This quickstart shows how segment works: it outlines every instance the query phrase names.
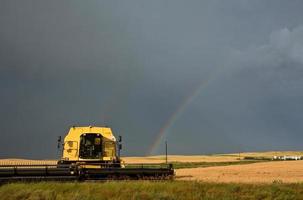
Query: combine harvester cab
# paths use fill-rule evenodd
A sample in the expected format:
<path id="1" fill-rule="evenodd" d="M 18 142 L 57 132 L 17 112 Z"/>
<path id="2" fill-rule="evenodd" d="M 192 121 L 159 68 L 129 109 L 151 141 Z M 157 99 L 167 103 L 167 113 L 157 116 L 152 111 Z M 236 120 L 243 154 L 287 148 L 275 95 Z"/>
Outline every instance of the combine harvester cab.
<path id="1" fill-rule="evenodd" d="M 174 176 L 174 170 L 171 164 L 150 164 L 146 163 L 142 164 L 121 164 L 123 163 L 120 158 L 121 142 L 121 136 L 118 142 L 109 127 L 95 127 L 91 126 L 85 127 L 78 127 L 72 126 L 64 139 L 61 159 L 54 165 L 45 164 L 33 165 L 0 165 L 0 181 L 25 180 L 35 181 L 46 180 L 114 180 L 137 179 L 172 179 Z"/>

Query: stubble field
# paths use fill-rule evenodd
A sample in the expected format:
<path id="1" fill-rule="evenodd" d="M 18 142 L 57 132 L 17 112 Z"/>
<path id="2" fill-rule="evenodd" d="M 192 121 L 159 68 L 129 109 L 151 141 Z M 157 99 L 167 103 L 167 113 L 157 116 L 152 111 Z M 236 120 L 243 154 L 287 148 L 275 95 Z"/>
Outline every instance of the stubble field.
<path id="1" fill-rule="evenodd" d="M 191 180 L 207 182 L 222 183 L 271 183 L 275 182 L 284 183 L 303 183 L 303 161 L 301 160 L 299 161 L 277 161 L 256 163 L 239 165 L 219 166 L 202 168 L 178 169 L 176 170 L 177 180 Z"/>

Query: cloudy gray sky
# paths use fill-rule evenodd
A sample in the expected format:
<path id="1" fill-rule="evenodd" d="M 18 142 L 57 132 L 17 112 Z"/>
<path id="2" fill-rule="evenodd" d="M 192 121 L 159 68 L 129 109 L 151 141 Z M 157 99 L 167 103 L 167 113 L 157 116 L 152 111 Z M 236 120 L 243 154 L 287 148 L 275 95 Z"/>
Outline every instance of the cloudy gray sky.
<path id="1" fill-rule="evenodd" d="M 303 108 L 303 1 L 299 0 L 286 1 L 282 0 L 205 0 L 179 1 L 175 0 L 131 1 L 64 1 L 60 0 L 44 1 L 0 0 L 0 126 L 1 130 L 0 157 L 56 158 L 56 140 L 58 135 L 65 135 L 70 125 L 99 125 L 106 124 L 112 127 L 115 133 L 124 137 L 124 155 L 147 155 L 158 134 L 184 102 L 194 93 L 197 94 L 174 120 L 165 138 L 169 144 L 169 154 L 195 154 L 266 150 L 302 150 L 303 130 L 302 116 Z M 162 142 L 155 152 L 162 153 Z"/>

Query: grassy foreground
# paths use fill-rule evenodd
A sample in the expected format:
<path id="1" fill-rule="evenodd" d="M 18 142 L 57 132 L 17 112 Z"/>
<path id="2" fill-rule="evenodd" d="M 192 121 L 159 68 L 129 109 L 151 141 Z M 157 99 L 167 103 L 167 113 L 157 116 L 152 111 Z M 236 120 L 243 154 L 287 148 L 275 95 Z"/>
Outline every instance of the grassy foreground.
<path id="1" fill-rule="evenodd" d="M 246 184 L 220 184 L 212 183 L 169 181 L 165 182 L 147 181 L 125 181 L 121 182 L 106 182 L 66 183 L 51 182 L 31 183 L 18 183 L 8 184 L 0 186 L 0 194 L 1 200 L 22 200 L 20 199 L 29 200 L 59 200 L 63 199 L 74 200 L 115 199 L 184 199 L 188 200 L 193 199 L 275 199 L 303 199 L 303 184 L 287 184 L 277 183 L 260 185 Z"/>

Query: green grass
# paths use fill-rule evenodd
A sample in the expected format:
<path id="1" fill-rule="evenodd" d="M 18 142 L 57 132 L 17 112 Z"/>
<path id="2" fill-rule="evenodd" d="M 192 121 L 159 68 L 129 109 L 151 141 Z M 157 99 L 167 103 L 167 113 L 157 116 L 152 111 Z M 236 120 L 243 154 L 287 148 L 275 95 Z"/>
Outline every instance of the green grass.
<path id="1" fill-rule="evenodd" d="M 267 157 L 263 157 L 259 156 L 255 157 L 251 156 L 246 156 L 245 155 L 244 160 L 260 160 L 260 161 L 262 160 L 266 161 L 267 160 L 268 161 L 273 160 L 271 158 Z"/>
<path id="2" fill-rule="evenodd" d="M 240 160 L 242 161 L 238 161 L 222 162 L 172 162 L 174 169 L 190 168 L 205 167 L 223 166 L 234 165 L 236 165 L 249 164 L 263 162 L 267 162 L 264 160 Z"/>
<path id="3" fill-rule="evenodd" d="M 236 165 L 249 164 L 263 162 L 269 162 L 266 160 L 242 160 L 238 161 L 220 162 L 170 162 L 168 163 L 173 164 L 173 168 L 176 169 L 190 168 L 205 167 L 224 166 L 232 165 Z M 127 168 L 138 168 L 142 167 L 147 168 L 153 168 L 166 167 L 168 166 L 164 163 L 159 163 L 157 164 L 131 164 L 124 166 Z"/>
<path id="4" fill-rule="evenodd" d="M 60 183 L 52 182 L 30 183 L 18 183 L 8 184 L 0 186 L 0 196 L 1 200 L 86 200 L 109 199 L 117 200 L 124 199 L 136 199 L 140 200 L 159 199 L 174 199 L 179 200 L 183 199 L 187 200 L 196 199 L 223 199 L 227 200 L 232 199 L 303 199 L 303 184 L 287 184 L 277 183 L 260 185 L 246 184 L 224 184 L 178 181 L 168 181 L 164 182 L 148 181 L 124 181 L 120 182 L 108 182 Z"/>

